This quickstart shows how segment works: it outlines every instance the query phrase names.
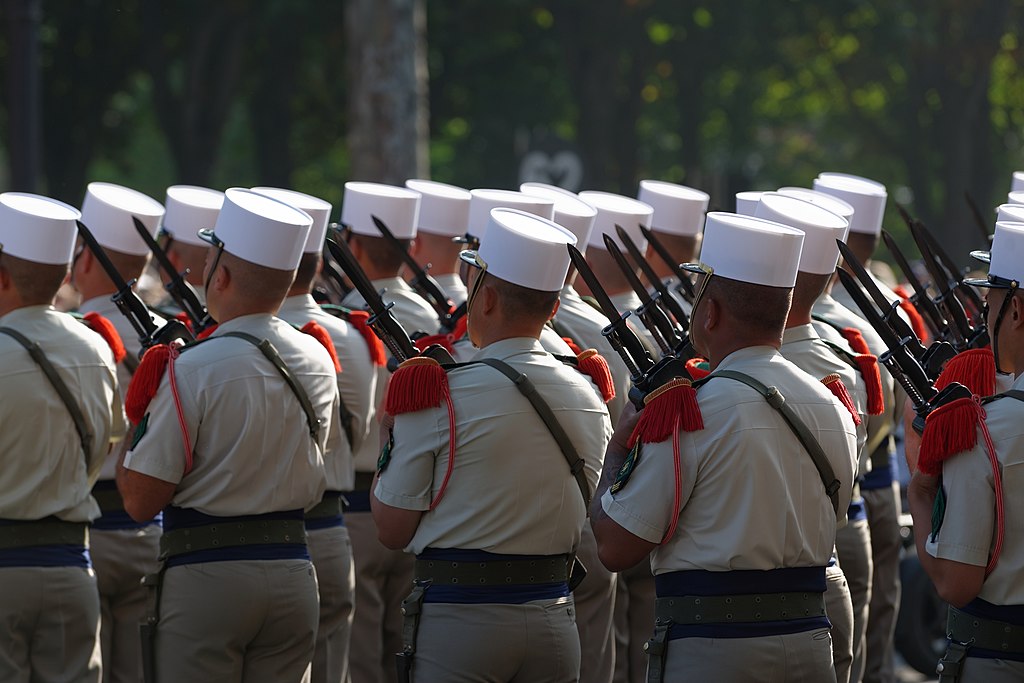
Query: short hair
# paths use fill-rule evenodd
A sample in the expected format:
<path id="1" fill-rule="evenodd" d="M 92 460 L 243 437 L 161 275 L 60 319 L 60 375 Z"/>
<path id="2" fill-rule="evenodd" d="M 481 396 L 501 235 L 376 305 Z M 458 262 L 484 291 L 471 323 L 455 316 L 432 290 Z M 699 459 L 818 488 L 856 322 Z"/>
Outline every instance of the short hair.
<path id="1" fill-rule="evenodd" d="M 312 289 L 313 283 L 321 265 L 322 255 L 318 252 L 311 252 L 302 254 L 295 276 L 292 288 L 301 287 L 306 290 Z"/>
<path id="2" fill-rule="evenodd" d="M 225 251 L 221 256 L 221 265 L 225 266 L 230 269 L 234 288 L 245 296 L 251 299 L 254 304 L 261 305 L 280 305 L 290 289 L 295 277 L 295 271 L 276 269 L 258 265 L 240 258 Z"/>
<path id="3" fill-rule="evenodd" d="M 744 324 L 753 335 L 776 335 L 781 338 L 787 320 L 792 298 L 792 288 L 757 285 L 714 275 L 708 283 L 705 295 L 717 299 L 728 315 Z"/>
<path id="4" fill-rule="evenodd" d="M 383 238 L 357 234 L 350 234 L 350 240 L 358 243 L 364 251 L 367 259 L 373 263 L 376 268 L 389 272 L 398 273 L 404 262 L 401 254 Z M 408 250 L 411 240 L 397 240 Z"/>
<path id="5" fill-rule="evenodd" d="M 127 281 L 136 278 L 140 277 L 149 262 L 150 256 L 148 252 L 142 255 L 130 254 L 110 249 L 104 249 L 105 253 L 123 279 Z M 97 261 L 96 268 L 103 268 Z"/>
<path id="6" fill-rule="evenodd" d="M 832 278 L 832 274 L 815 274 L 802 271 L 798 273 L 796 284 L 794 288 L 791 309 L 797 311 L 809 311 L 825 289 Z"/>
<path id="7" fill-rule="evenodd" d="M 14 288 L 18 293 L 25 305 L 43 305 L 51 303 L 68 273 L 69 264 L 44 264 L 26 260 L 6 254 L 0 254 L 0 267 L 7 272 L 11 279 Z"/>
<path id="8" fill-rule="evenodd" d="M 523 320 L 532 320 L 542 325 L 548 320 L 559 296 L 559 291 L 551 292 L 538 290 L 517 285 L 502 279 L 493 276 L 487 279 L 486 283 L 494 288 L 499 293 L 499 305 L 505 317 Z"/>

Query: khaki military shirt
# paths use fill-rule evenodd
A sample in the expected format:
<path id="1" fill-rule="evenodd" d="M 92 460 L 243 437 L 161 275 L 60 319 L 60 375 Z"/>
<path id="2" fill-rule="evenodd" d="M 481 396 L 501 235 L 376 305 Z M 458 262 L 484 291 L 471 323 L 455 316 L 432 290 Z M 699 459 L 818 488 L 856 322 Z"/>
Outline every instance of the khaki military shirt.
<path id="1" fill-rule="evenodd" d="M 609 320 L 599 311 L 584 301 L 572 285 L 565 285 L 560 293 L 560 304 L 554 320 L 556 330 L 572 339 L 582 349 L 593 348 L 604 357 L 608 364 L 614 384 L 616 395 L 607 405 L 612 423 L 616 424 L 628 398 L 628 393 L 631 386 L 630 373 L 620 355 L 616 352 L 602 332 L 609 324 Z"/>
<path id="2" fill-rule="evenodd" d="M 259 314 L 239 317 L 220 324 L 209 340 L 183 351 L 174 368 L 180 404 L 193 452 L 194 468 L 186 474 L 183 433 L 166 373 L 124 460 L 125 468 L 178 485 L 172 504 L 216 516 L 231 516 L 310 508 L 321 500 L 326 482 L 323 452 L 335 452 L 342 436 L 339 419 L 337 379 L 330 356 L 319 342 L 271 315 Z M 303 386 L 320 421 L 319 440 L 313 441 L 299 402 L 271 362 L 255 346 L 241 339 L 220 337 L 233 330 L 271 341 L 295 378 Z"/>
<path id="3" fill-rule="evenodd" d="M 124 437 L 126 425 L 112 354 L 106 342 L 76 319 L 49 306 L 32 306 L 18 309 L 0 317 L 0 327 L 12 328 L 39 345 L 68 387 L 81 410 L 92 438 L 87 459 L 71 415 L 43 372 L 17 340 L 0 334 L 0 448 L 4 464 L 0 471 L 0 519 L 36 520 L 51 515 L 73 522 L 90 521 L 99 516 L 99 508 L 89 493 L 112 442 Z"/>
<path id="4" fill-rule="evenodd" d="M 336 376 L 341 402 L 344 407 L 343 420 L 347 414 L 352 441 L 351 448 L 347 438 L 340 439 L 340 449 L 334 454 L 326 453 L 327 485 L 329 490 L 351 490 L 354 483 L 354 468 L 353 452 L 361 447 L 370 432 L 375 407 L 373 403 L 377 381 L 377 369 L 372 363 L 367 345 L 361 334 L 345 321 L 324 311 L 309 294 L 287 297 L 278 312 L 278 317 L 300 328 L 311 321 L 317 322 L 327 330 L 332 340 L 342 371 Z"/>
<path id="5" fill-rule="evenodd" d="M 539 341 L 544 350 L 554 355 L 574 357 L 576 355 L 555 329 L 546 325 L 541 330 Z M 479 349 L 474 346 L 467 335 L 454 342 L 452 346 L 452 357 L 457 362 L 468 362 L 476 357 Z"/>
<path id="6" fill-rule="evenodd" d="M 456 423 L 456 461 L 443 498 L 434 510 L 425 513 L 407 551 L 419 554 L 425 547 L 474 549 L 506 554 L 559 554 L 571 552 L 578 544 L 587 513 L 577 484 L 558 446 L 529 402 L 500 371 L 479 364 L 453 370 L 448 376 Z M 586 478 L 592 491 L 597 482 L 612 429 L 603 403 L 590 379 L 546 353 L 535 338 L 513 338 L 499 341 L 480 350 L 476 358 L 499 358 L 528 376 L 557 417 L 585 464 Z M 444 480 L 448 462 L 450 432 L 447 409 L 443 406 L 395 416 L 392 457 L 381 475 L 374 495 L 386 505 L 411 510 L 427 510 Z"/>
<path id="7" fill-rule="evenodd" d="M 614 494 L 610 488 L 601 500 L 605 512 L 625 530 L 651 543 L 661 543 L 674 516 L 679 520 L 673 537 L 655 549 L 650 558 L 654 574 L 680 570 L 765 570 L 777 568 L 826 565 L 832 554 L 838 518 L 809 454 L 783 420 L 759 393 L 737 381 L 718 377 L 700 387 L 697 394 L 705 428 L 696 432 L 680 432 L 681 498 L 680 509 L 673 509 L 676 480 L 671 439 L 655 444 L 643 444 L 631 476 Z M 839 515 L 845 517 L 850 498 L 856 464 L 856 433 L 848 412 L 818 379 L 801 371 L 771 347 L 757 346 L 737 350 L 722 360 L 718 368 L 742 372 L 778 389 L 820 443 L 839 480 Z"/>
<path id="8" fill-rule="evenodd" d="M 993 472 L 980 430 L 977 446 L 970 451 L 956 455 L 943 462 L 941 484 L 946 497 L 945 510 L 938 526 L 934 518 L 932 532 L 926 543 L 926 552 L 935 557 L 977 566 L 987 566 L 996 538 L 996 514 Z M 1024 603 L 1024 498 L 1019 494 L 1024 488 L 1024 403 L 1008 396 L 985 405 L 987 425 L 1002 472 L 1004 515 L 1004 544 L 996 567 L 985 580 L 979 598 L 997 605 L 1018 605 Z M 1024 390 L 1024 375 L 1014 381 L 1013 389 Z"/>
<path id="9" fill-rule="evenodd" d="M 445 294 L 452 302 L 456 306 L 460 305 L 468 299 L 468 292 L 466 287 L 458 273 L 448 273 L 433 276 L 442 289 Z"/>

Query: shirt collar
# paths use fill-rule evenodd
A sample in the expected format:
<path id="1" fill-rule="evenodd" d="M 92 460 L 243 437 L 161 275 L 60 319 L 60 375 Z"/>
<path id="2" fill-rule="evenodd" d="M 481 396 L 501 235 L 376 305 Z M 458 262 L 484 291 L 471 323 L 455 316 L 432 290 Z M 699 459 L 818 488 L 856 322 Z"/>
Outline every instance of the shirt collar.
<path id="1" fill-rule="evenodd" d="M 815 329 L 812 324 L 806 324 L 785 329 L 783 334 L 782 343 L 784 345 L 800 341 L 804 341 L 820 339 L 820 336 Z"/>
<path id="2" fill-rule="evenodd" d="M 545 353 L 544 349 L 538 339 L 530 337 L 516 337 L 499 340 L 482 348 L 473 356 L 473 361 L 485 358 L 496 358 L 503 359 L 523 353 Z"/>

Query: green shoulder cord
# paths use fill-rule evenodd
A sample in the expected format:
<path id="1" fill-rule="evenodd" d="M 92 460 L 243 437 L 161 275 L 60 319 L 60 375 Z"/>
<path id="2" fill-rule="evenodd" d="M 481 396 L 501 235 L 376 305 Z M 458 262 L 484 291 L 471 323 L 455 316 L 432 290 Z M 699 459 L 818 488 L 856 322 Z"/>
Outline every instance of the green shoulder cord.
<path id="1" fill-rule="evenodd" d="M 40 368 L 61 399 L 72 419 L 79 437 L 87 471 L 93 436 L 89 431 L 84 415 L 70 390 L 60 376 L 39 345 L 13 329 L 0 326 L 0 333 L 9 336 L 19 343 L 25 349 Z"/>
<path id="2" fill-rule="evenodd" d="M 729 378 L 747 385 L 762 395 L 771 407 L 779 413 L 810 456 L 817 470 L 837 516 L 839 511 L 838 492 L 841 485 L 821 446 L 804 423 L 792 408 L 787 404 L 783 395 L 775 386 L 768 387 L 756 379 L 745 374 L 728 370 L 718 370 L 703 379 L 693 383 L 695 388 L 716 377 Z"/>

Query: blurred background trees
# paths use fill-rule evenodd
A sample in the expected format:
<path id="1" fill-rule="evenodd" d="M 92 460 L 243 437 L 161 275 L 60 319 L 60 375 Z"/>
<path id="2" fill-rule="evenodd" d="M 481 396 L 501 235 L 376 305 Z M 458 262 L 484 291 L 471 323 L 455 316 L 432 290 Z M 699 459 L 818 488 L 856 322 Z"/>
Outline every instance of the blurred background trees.
<path id="1" fill-rule="evenodd" d="M 651 176 L 708 190 L 712 207 L 731 210 L 736 191 L 808 184 L 821 169 L 863 174 L 887 184 L 890 195 L 943 235 L 957 256 L 982 245 L 963 196 L 968 192 L 984 209 L 1004 202 L 1010 171 L 1024 169 L 1024 78 L 1020 61 L 1024 0 L 826 0 L 822 2 L 735 0 L 493 0 L 482 2 L 427 0 L 264 0 L 179 0 L 173 4 L 154 0 L 4 0 L 0 6 L 0 85 L 0 188 L 34 189 L 78 205 L 89 180 L 122 182 L 161 199 L 168 184 L 286 185 L 340 202 L 346 179 L 398 182 L 415 174 L 471 187 L 514 187 L 524 178 L 540 178 L 574 189 L 601 189 L 635 195 L 638 179 Z M 886 228 L 903 233 L 893 211 Z"/>

